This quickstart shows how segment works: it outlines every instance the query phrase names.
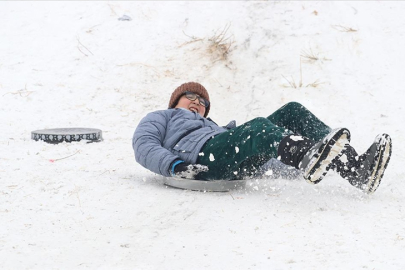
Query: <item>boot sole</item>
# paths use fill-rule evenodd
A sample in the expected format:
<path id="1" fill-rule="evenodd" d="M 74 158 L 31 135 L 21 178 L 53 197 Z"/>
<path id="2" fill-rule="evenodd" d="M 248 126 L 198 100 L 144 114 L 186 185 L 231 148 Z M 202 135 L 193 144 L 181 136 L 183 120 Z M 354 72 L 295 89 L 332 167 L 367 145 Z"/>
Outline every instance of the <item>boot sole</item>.
<path id="1" fill-rule="evenodd" d="M 309 169 L 304 172 L 304 177 L 307 182 L 313 184 L 318 184 L 323 178 L 326 174 L 328 170 L 329 166 L 334 158 L 339 157 L 342 153 L 344 146 L 348 143 L 350 138 L 350 134 L 348 130 L 344 128 L 341 128 L 335 133 L 331 139 L 326 138 L 323 140 L 327 141 L 323 148 L 324 149 L 320 149 L 321 153 L 318 152 L 318 156 L 316 160 L 311 163 L 313 164 L 309 166 Z"/>
<path id="2" fill-rule="evenodd" d="M 385 134 L 383 134 L 380 139 L 378 152 L 379 152 L 378 156 L 376 160 L 376 165 L 374 165 L 374 169 L 372 172 L 370 177 L 366 188 L 365 187 L 365 192 L 368 194 L 374 193 L 378 187 L 380 183 L 388 164 L 389 163 L 392 151 L 392 141 L 389 135 Z"/>

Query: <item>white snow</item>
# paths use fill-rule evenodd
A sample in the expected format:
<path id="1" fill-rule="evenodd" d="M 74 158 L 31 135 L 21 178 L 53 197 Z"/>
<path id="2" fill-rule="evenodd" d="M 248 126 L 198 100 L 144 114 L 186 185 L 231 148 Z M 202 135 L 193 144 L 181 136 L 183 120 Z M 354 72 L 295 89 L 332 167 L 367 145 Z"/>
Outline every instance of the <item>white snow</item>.
<path id="1" fill-rule="evenodd" d="M 238 153 L 239 153 L 239 147 L 235 146 L 235 152 Z"/>
<path id="2" fill-rule="evenodd" d="M 215 161 L 215 158 L 213 154 L 211 153 L 210 152 L 209 159 L 211 162 Z"/>
<path id="3" fill-rule="evenodd" d="M 346 163 L 348 160 L 347 156 L 348 155 L 344 154 L 339 158 L 342 162 Z"/>
<path id="4" fill-rule="evenodd" d="M 265 172 L 265 175 L 269 176 L 273 175 L 273 171 L 271 170 L 269 170 Z"/>
<path id="5" fill-rule="evenodd" d="M 290 135 L 290 139 L 294 141 L 299 141 L 303 140 L 303 137 L 301 136 L 296 136 L 292 135 L 291 137 Z"/>
<path id="6" fill-rule="evenodd" d="M 405 269 L 405 234 L 404 125 L 405 121 L 403 75 L 405 68 L 405 1 L 293 1 L 262 1 L 108 2 L 0 1 L 0 8 L 0 176 L 0 269 Z M 181 84 L 189 81 L 200 81 L 209 91 L 212 105 L 209 116 L 221 126 L 234 118 L 239 125 L 256 117 L 265 117 L 289 101 L 300 102 L 332 127 L 347 127 L 351 132 L 351 143 L 359 153 L 363 153 L 380 133 L 389 133 L 393 141 L 392 158 L 381 184 L 374 195 L 366 195 L 332 172 L 319 185 L 310 185 L 303 180 L 253 179 L 245 188 L 226 193 L 195 192 L 165 187 L 161 178 L 135 163 L 131 142 L 136 125 L 148 112 L 166 108 L 172 91 Z M 102 129 L 104 142 L 88 144 L 84 142 L 54 145 L 32 141 L 29 136 L 32 130 L 62 127 L 88 127 Z M 122 21 L 124 14 L 132 19 Z"/>

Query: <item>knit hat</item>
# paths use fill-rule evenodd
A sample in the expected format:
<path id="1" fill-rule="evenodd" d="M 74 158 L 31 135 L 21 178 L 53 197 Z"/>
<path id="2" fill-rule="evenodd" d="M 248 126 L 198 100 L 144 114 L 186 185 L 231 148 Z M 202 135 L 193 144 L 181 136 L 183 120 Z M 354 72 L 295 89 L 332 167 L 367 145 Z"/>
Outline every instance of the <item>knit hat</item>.
<path id="1" fill-rule="evenodd" d="M 192 92 L 207 100 L 208 101 L 210 101 L 208 92 L 207 91 L 201 84 L 194 82 L 189 82 L 181 85 L 175 89 L 171 96 L 169 103 L 169 108 L 174 108 L 177 104 L 181 96 L 187 91 Z M 207 116 L 210 108 L 210 106 L 209 105 L 206 109 L 204 116 L 205 117 Z"/>

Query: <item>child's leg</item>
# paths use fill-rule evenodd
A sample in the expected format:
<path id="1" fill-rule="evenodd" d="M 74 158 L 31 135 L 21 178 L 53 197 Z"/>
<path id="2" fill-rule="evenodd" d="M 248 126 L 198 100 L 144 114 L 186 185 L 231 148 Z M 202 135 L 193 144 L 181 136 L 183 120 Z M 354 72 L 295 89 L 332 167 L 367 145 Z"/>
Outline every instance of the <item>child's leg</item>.
<path id="1" fill-rule="evenodd" d="M 290 102 L 285 105 L 266 118 L 276 125 L 287 129 L 292 131 L 296 134 L 299 134 L 308 138 L 315 141 L 319 141 L 329 133 L 331 132 L 331 128 L 325 124 L 307 109 L 302 105 L 296 102 Z"/>
<path id="2" fill-rule="evenodd" d="M 256 169 L 272 158 L 276 158 L 279 142 L 286 136 L 292 134 L 292 132 L 283 128 L 278 127 L 265 118 L 255 118 L 249 122 L 216 136 L 208 141 L 201 150 L 200 156 L 197 161 L 198 164 L 206 165 L 210 168 L 208 172 L 199 174 L 199 178 L 203 180 L 212 180 L 227 179 L 229 180 L 242 179 L 242 177 L 252 175 Z"/>

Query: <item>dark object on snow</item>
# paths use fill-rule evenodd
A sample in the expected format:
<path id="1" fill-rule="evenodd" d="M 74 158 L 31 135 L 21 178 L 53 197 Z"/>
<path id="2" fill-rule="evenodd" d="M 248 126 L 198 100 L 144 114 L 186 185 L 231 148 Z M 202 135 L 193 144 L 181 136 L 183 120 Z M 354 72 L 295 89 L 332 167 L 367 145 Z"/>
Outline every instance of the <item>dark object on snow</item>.
<path id="1" fill-rule="evenodd" d="M 53 144 L 57 144 L 63 142 L 70 142 L 77 141 L 86 140 L 90 143 L 91 142 L 98 142 L 102 141 L 102 132 L 100 129 L 88 128 L 58 128 L 54 129 L 48 129 L 32 131 L 31 134 L 31 138 L 36 141 L 41 140 Z"/>
<path id="2" fill-rule="evenodd" d="M 119 21 L 131 21 L 132 19 L 132 18 L 126 15 L 121 16 L 123 17 L 118 18 Z"/>
<path id="3" fill-rule="evenodd" d="M 391 156 L 392 150 L 392 141 L 390 136 L 386 134 L 382 134 L 377 136 L 372 144 L 364 154 L 359 155 L 354 148 L 347 144 L 342 152 L 343 153 L 341 158 L 333 161 L 332 167 L 344 178 L 348 180 L 352 185 L 364 191 L 369 194 L 374 193 L 380 183 Z"/>

